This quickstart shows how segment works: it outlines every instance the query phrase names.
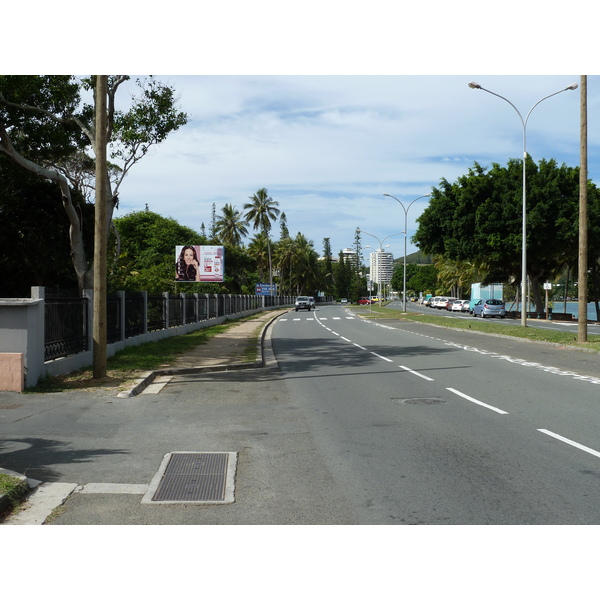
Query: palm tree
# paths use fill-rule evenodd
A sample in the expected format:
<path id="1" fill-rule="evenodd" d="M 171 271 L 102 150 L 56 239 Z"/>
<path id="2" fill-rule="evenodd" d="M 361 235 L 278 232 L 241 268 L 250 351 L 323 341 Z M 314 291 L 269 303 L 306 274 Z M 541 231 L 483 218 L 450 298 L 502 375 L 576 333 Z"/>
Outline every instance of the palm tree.
<path id="1" fill-rule="evenodd" d="M 227 203 L 222 209 L 222 215 L 216 221 L 216 234 L 218 238 L 224 245 L 239 246 L 243 237 L 248 234 L 248 230 L 246 226 L 248 223 L 243 219 L 240 211 L 236 210 L 235 206 Z"/>
<path id="2" fill-rule="evenodd" d="M 259 278 L 262 283 L 264 280 L 264 275 L 265 267 L 268 266 L 268 240 L 265 234 L 261 232 L 256 235 L 250 242 L 248 249 L 248 254 L 256 261 Z"/>
<path id="3" fill-rule="evenodd" d="M 271 252 L 269 232 L 270 232 L 272 223 L 277 220 L 280 210 L 276 207 L 280 204 L 268 196 L 267 188 L 260 188 L 254 195 L 249 198 L 252 202 L 244 204 L 245 216 L 247 221 L 252 224 L 254 230 L 258 230 L 266 235 L 267 239 L 269 262 L 269 272 L 270 284 L 272 287 L 272 275 Z"/>
<path id="4" fill-rule="evenodd" d="M 282 284 L 282 291 L 287 291 L 288 293 L 292 293 L 292 281 L 293 265 L 295 253 L 295 243 L 293 239 L 289 237 L 284 237 L 276 244 L 274 256 L 276 268 L 278 268 L 280 272 L 280 280 Z M 286 285 L 285 272 L 288 271 L 287 283 Z"/>

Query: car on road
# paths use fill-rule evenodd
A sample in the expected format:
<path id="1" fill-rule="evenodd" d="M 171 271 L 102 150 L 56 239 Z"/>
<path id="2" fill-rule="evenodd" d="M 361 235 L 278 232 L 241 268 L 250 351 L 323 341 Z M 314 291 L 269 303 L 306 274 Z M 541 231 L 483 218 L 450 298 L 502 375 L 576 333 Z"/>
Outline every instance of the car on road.
<path id="1" fill-rule="evenodd" d="M 481 316 L 482 318 L 489 317 L 496 317 L 504 318 L 506 315 L 505 306 L 504 302 L 498 299 L 488 299 L 484 300 L 479 300 L 472 308 L 472 313 L 474 317 Z"/>
<path id="2" fill-rule="evenodd" d="M 316 307 L 316 302 L 314 297 L 309 297 L 310 304 L 312 309 L 315 309 Z"/>
<path id="3" fill-rule="evenodd" d="M 311 310 L 311 303 L 309 297 L 305 296 L 298 296 L 295 301 L 295 311 L 302 310 L 300 309 L 305 309 L 309 311 Z"/>
<path id="4" fill-rule="evenodd" d="M 348 302 L 349 301 L 345 298 L 342 298 L 340 302 L 342 303 L 340 304 L 347 304 Z"/>
<path id="5" fill-rule="evenodd" d="M 363 297 L 359 299 L 358 304 L 361 305 L 367 305 L 371 304 L 371 300 L 369 298 Z"/>

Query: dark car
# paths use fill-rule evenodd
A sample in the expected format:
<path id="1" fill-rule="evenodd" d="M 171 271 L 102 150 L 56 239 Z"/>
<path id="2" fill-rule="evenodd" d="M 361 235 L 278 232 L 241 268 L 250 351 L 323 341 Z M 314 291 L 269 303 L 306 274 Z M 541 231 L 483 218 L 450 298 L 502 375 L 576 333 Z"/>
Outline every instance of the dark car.
<path id="1" fill-rule="evenodd" d="M 311 303 L 309 297 L 305 296 L 298 296 L 295 301 L 295 311 L 302 310 L 300 309 L 305 309 L 309 311 L 311 310 Z"/>
<path id="2" fill-rule="evenodd" d="M 472 308 L 472 313 L 474 317 L 480 316 L 484 318 L 488 316 L 504 318 L 506 315 L 505 306 L 504 302 L 498 299 L 488 299 L 486 300 L 479 300 Z"/>

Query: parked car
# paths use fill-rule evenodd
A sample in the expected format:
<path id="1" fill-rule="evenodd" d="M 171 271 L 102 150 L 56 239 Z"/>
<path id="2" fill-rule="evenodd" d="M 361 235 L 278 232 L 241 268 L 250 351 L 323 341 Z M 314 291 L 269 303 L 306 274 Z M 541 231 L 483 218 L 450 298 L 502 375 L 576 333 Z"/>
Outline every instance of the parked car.
<path id="1" fill-rule="evenodd" d="M 309 297 L 309 301 L 312 309 L 315 309 L 316 307 L 316 302 L 314 297 Z"/>
<path id="2" fill-rule="evenodd" d="M 361 305 L 367 305 L 371 304 L 371 300 L 369 298 L 363 297 L 359 299 L 358 304 Z"/>
<path id="3" fill-rule="evenodd" d="M 311 310 L 311 305 L 309 297 L 305 296 L 298 296 L 295 301 L 295 311 L 302 310 L 300 309 L 305 309 L 309 311 Z"/>
<path id="4" fill-rule="evenodd" d="M 448 297 L 450 298 L 446 298 L 445 304 L 446 305 L 441 307 L 444 308 L 449 311 L 452 310 L 452 306 L 453 302 L 457 300 L 456 298 Z"/>
<path id="5" fill-rule="evenodd" d="M 484 318 L 488 316 L 493 317 L 497 316 L 503 319 L 506 315 L 505 306 L 504 302 L 498 299 L 488 299 L 486 300 L 480 300 L 474 305 L 472 313 L 474 317 L 480 316 Z"/>
<path id="6" fill-rule="evenodd" d="M 470 301 L 468 300 L 455 300 L 452 304 L 452 311 L 461 312 L 467 312 L 469 311 Z"/>

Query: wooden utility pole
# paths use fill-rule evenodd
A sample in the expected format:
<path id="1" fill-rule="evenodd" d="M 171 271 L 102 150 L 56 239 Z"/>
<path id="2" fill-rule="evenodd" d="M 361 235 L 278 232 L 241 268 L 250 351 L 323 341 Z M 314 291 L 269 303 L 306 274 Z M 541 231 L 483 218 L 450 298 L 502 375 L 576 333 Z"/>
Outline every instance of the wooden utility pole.
<path id="1" fill-rule="evenodd" d="M 587 76 L 581 76 L 580 89 L 581 106 L 580 111 L 580 150 L 579 213 L 579 240 L 578 285 L 578 342 L 587 342 L 587 316 L 588 278 L 587 274 L 588 268 L 588 240 L 587 161 Z"/>
<path id="2" fill-rule="evenodd" d="M 106 219 L 107 211 L 106 203 L 107 181 L 107 99 L 108 77 L 99 75 L 96 77 L 95 154 L 96 159 L 95 182 L 95 224 L 94 247 L 94 285 L 93 308 L 93 377 L 97 379 L 105 377 L 107 372 L 107 321 L 106 316 L 107 294 L 107 239 L 108 235 Z"/>

